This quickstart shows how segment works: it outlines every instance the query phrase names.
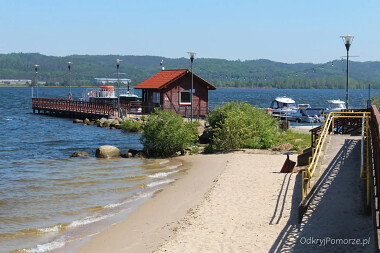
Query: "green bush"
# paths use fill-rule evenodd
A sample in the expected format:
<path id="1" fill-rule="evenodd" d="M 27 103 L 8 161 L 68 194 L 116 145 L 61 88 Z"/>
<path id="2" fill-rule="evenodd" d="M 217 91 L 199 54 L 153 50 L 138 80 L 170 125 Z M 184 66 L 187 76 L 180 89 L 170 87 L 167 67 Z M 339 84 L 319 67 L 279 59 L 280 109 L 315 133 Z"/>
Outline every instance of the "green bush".
<path id="1" fill-rule="evenodd" d="M 276 119 L 269 115 L 264 111 L 244 102 L 231 102 L 218 107 L 213 111 L 208 114 L 207 118 L 211 126 L 213 126 L 215 130 L 213 141 L 217 149 L 228 150 L 239 148 L 268 148 L 274 145 L 279 134 L 278 125 Z"/>
<path id="2" fill-rule="evenodd" d="M 206 154 L 214 154 L 216 152 L 215 147 L 211 142 L 210 144 L 209 144 L 204 148 L 203 153 Z"/>
<path id="3" fill-rule="evenodd" d="M 132 132 L 138 132 L 142 130 L 142 124 L 140 122 L 133 120 L 124 120 L 120 125 L 121 129 L 125 131 Z"/>
<path id="4" fill-rule="evenodd" d="M 144 152 L 151 157 L 169 157 L 175 155 L 177 151 L 183 150 L 193 144 L 198 138 L 197 128 L 198 122 L 184 122 L 181 116 L 171 111 L 156 110 L 156 111 L 147 117 L 144 125 L 143 126 L 143 133 L 141 137 L 141 141 L 144 147 Z"/>

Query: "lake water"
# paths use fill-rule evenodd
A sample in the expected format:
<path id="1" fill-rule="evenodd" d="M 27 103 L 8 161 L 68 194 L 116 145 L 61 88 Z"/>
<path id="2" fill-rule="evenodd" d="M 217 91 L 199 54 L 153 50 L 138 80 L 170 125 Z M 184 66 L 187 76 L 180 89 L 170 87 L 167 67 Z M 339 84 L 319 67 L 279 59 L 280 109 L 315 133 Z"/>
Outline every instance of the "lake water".
<path id="1" fill-rule="evenodd" d="M 121 220 L 140 203 L 149 198 L 158 190 L 181 176 L 181 163 L 168 160 L 138 159 L 123 159 L 107 160 L 94 158 L 96 148 L 102 145 L 113 145 L 118 147 L 124 152 L 131 148 L 141 150 L 140 133 L 125 133 L 119 130 L 114 130 L 72 123 L 72 119 L 58 118 L 31 113 L 31 88 L 16 88 L 0 87 L 0 137 L 0 252 L 27 249 L 26 252 L 42 252 L 58 248 L 97 232 L 103 227 Z M 327 107 L 327 100 L 334 99 L 345 100 L 345 90 L 293 90 L 271 89 L 219 89 L 209 93 L 210 108 L 225 102 L 238 100 L 262 107 L 267 107 L 276 96 L 287 96 L 292 98 L 298 103 L 308 103 L 315 107 Z M 368 96 L 368 90 L 350 90 L 350 105 L 355 108 L 362 108 Z M 39 90 L 39 97 L 61 97 L 69 93 L 67 88 L 41 88 Z M 69 158 L 74 151 L 86 151 L 93 157 L 88 159 Z M 74 98 L 82 96 L 83 88 L 72 88 Z M 380 95 L 380 90 L 371 90 L 376 95 Z"/>

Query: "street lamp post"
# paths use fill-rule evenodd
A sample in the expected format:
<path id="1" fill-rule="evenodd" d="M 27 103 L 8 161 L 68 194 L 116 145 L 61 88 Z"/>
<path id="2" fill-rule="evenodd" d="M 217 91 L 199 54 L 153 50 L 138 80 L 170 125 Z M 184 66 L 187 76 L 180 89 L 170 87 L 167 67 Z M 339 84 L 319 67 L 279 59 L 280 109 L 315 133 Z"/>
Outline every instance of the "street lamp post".
<path id="1" fill-rule="evenodd" d="M 37 86 L 36 89 L 37 87 L 36 92 L 36 96 L 38 99 L 38 81 L 37 77 L 38 71 L 38 67 L 41 65 L 36 65 L 38 64 L 34 65 L 35 69 L 35 81 Z"/>
<path id="2" fill-rule="evenodd" d="M 345 35 L 343 36 L 339 36 L 342 38 L 346 48 L 347 54 L 347 64 L 346 81 L 346 107 L 348 110 L 349 106 L 349 50 L 351 45 L 354 38 L 354 36 L 350 35 Z"/>
<path id="3" fill-rule="evenodd" d="M 192 51 L 188 52 L 189 56 L 190 54 L 191 66 L 191 88 L 190 92 L 191 96 L 190 94 L 191 108 L 191 122 L 193 119 L 193 63 L 196 52 Z"/>
<path id="4" fill-rule="evenodd" d="M 69 73 L 69 100 L 73 99 L 72 98 L 71 87 L 71 68 L 72 62 L 67 62 L 68 69 Z"/>
<path id="5" fill-rule="evenodd" d="M 117 74 L 117 105 L 118 117 L 120 117 L 120 91 L 119 72 L 120 62 L 123 60 L 118 59 L 116 60 Z"/>

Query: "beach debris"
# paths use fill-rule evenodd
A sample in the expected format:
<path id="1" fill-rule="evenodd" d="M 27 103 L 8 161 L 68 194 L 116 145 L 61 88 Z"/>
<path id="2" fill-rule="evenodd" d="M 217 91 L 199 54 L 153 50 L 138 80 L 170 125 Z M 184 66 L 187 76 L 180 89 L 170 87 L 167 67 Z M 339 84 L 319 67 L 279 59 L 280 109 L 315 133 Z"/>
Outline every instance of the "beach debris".
<path id="1" fill-rule="evenodd" d="M 70 157 L 78 157 L 85 158 L 89 158 L 89 154 L 87 152 L 83 151 L 77 151 L 73 153 Z"/>
<path id="2" fill-rule="evenodd" d="M 117 158 L 121 156 L 121 154 L 120 150 L 116 147 L 109 145 L 104 145 L 99 147 L 98 147 L 96 151 L 96 157 L 99 158 Z"/>
<path id="3" fill-rule="evenodd" d="M 294 147 L 295 146 L 290 143 L 285 143 L 283 144 L 282 144 L 275 146 L 271 148 L 272 151 L 285 152 L 293 149 Z"/>

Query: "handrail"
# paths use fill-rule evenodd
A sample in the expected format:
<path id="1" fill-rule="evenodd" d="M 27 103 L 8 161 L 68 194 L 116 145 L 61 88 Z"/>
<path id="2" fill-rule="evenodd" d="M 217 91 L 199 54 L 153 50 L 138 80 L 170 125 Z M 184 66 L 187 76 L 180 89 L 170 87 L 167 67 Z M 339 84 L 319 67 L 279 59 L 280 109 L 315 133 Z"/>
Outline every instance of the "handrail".
<path id="1" fill-rule="evenodd" d="M 308 194 L 308 189 L 311 188 L 311 179 L 315 176 L 315 172 L 325 143 L 325 140 L 328 134 L 331 126 L 331 133 L 334 134 L 334 130 L 335 124 L 334 120 L 341 118 L 354 118 L 369 119 L 370 112 L 331 112 L 326 119 L 322 127 L 322 131 L 319 133 L 319 137 L 315 140 L 316 142 L 315 148 L 312 148 L 312 152 L 313 154 L 311 158 L 309 166 L 307 169 L 302 171 L 302 199 L 301 203 L 305 203 L 304 202 Z"/>

